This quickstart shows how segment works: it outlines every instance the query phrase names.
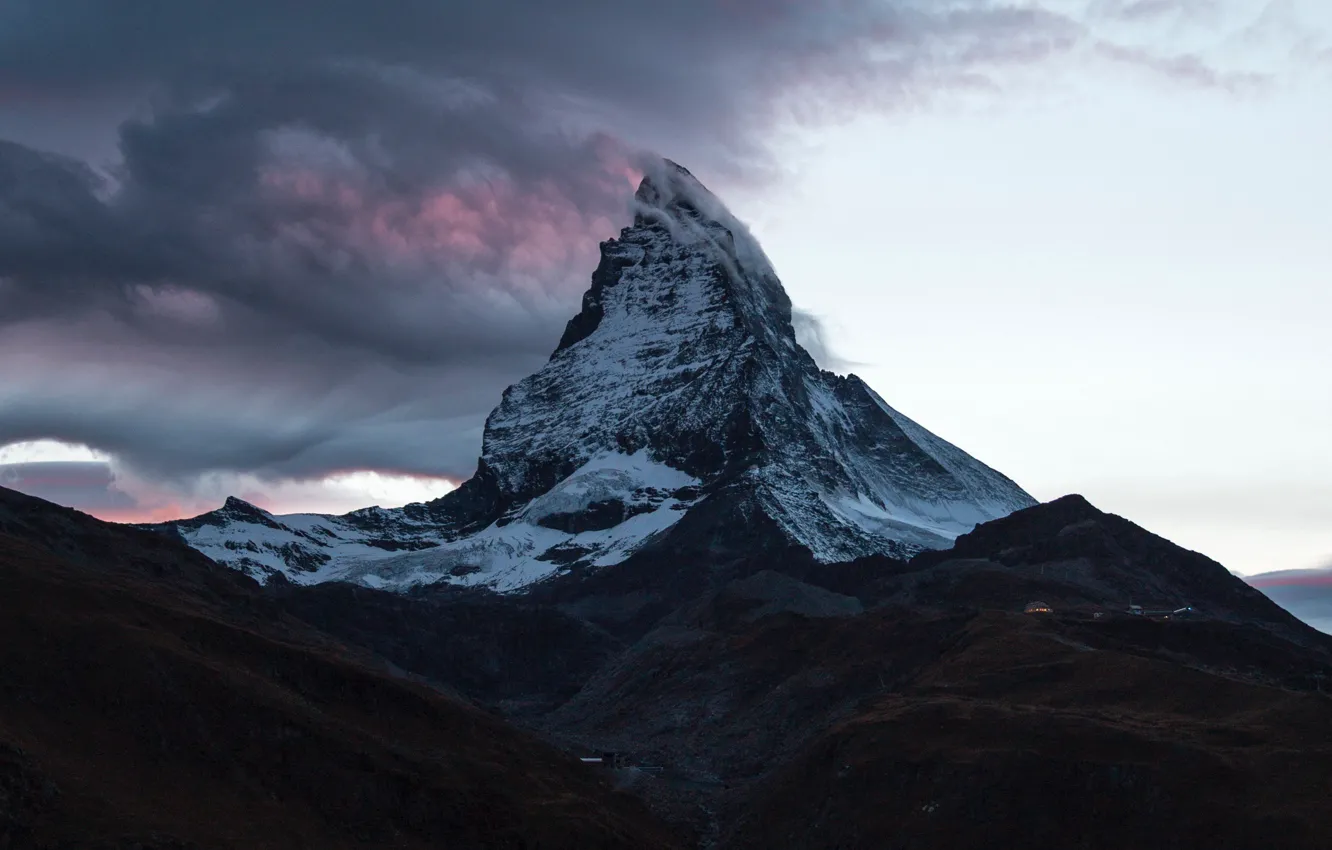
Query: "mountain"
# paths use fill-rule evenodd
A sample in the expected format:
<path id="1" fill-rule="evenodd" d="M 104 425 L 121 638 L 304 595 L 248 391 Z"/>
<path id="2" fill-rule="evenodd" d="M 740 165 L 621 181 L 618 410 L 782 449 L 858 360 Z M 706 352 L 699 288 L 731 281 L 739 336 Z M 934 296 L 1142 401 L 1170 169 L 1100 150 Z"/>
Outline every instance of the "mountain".
<path id="1" fill-rule="evenodd" d="M 825 564 L 877 553 L 900 557 L 949 546 L 957 534 L 1035 502 L 1016 484 L 895 411 L 857 377 L 824 372 L 795 340 L 789 299 L 756 239 L 686 169 L 665 161 L 637 188 L 632 225 L 601 246 L 601 259 L 581 306 L 545 367 L 507 390 L 487 421 L 477 471 L 472 479 L 439 500 L 395 510 L 368 509 L 339 517 L 304 515 L 276 517 L 235 499 L 216 512 L 165 526 L 207 555 L 260 578 L 278 572 L 298 583 L 345 580 L 392 588 L 441 581 L 507 590 L 525 586 L 563 570 L 616 564 L 647 547 L 729 549 L 797 545 Z M 706 540 L 682 528 L 707 528 Z"/>
<path id="2" fill-rule="evenodd" d="M 1328 846 L 1332 823 L 1324 791 L 1332 760 L 1325 730 L 1332 721 L 1332 640 L 1301 623 L 1220 565 L 1073 495 L 982 524 L 945 551 L 926 551 L 906 562 L 880 557 L 820 566 L 800 553 L 757 559 L 644 627 L 565 704 L 530 721 L 548 737 L 567 746 L 623 751 L 631 761 L 663 767 L 662 776 L 638 789 L 661 812 L 691 825 L 723 847 L 1048 848 L 1314 848 Z M 610 584 L 616 573 L 650 572 L 632 560 L 590 578 L 560 607 L 571 613 L 612 611 Z M 1169 619 L 1128 614 L 1130 600 L 1152 610 L 1194 609 Z M 651 586 L 645 580 L 623 593 L 626 606 Z M 1023 614 L 1033 599 L 1046 602 L 1052 614 Z"/>
<path id="3" fill-rule="evenodd" d="M 979 612 L 953 631 L 943 651 L 903 677 L 885 673 L 883 686 L 810 735 L 798 752 L 746 786 L 720 830 L 727 850 L 754 848 L 940 850 L 982 847 L 1106 850 L 1140 846 L 1178 850 L 1318 850 L 1332 840 L 1332 811 L 1325 801 L 1332 760 L 1326 731 L 1332 720 L 1332 700 L 1313 683 L 1328 670 L 1327 657 L 1286 649 L 1267 659 L 1305 668 L 1305 679 L 1270 679 L 1250 643 L 1262 648 L 1268 639 L 1243 626 L 1143 621 L 1096 624 L 1058 615 L 1038 618 L 1015 612 Z M 805 679 L 847 664 L 825 643 Z M 1228 656 L 1226 665 L 1202 663 L 1189 649 Z M 849 623 L 842 639 L 857 643 L 854 626 L 869 630 L 871 621 Z M 925 629 L 918 613 L 893 627 Z"/>
<path id="4" fill-rule="evenodd" d="M 480 702 L 571 752 L 612 752 L 661 772 L 626 771 L 622 780 L 660 814 L 718 847 L 851 847 L 954 848 L 979 846 L 1249 848 L 1278 833 L 1285 848 L 1324 848 L 1332 831 L 1321 783 L 1332 763 L 1323 732 L 1332 721 L 1332 640 L 1310 629 L 1218 564 L 1073 495 L 1014 512 L 960 535 L 949 550 L 926 550 L 905 561 L 879 555 L 829 565 L 797 546 L 741 558 L 647 552 L 588 574 L 545 582 L 522 595 L 434 585 L 396 594 L 334 582 L 306 587 L 272 580 L 264 590 L 285 611 Z M 1161 610 L 1194 609 L 1169 620 L 1127 614 L 1130 603 Z M 1032 600 L 1046 601 L 1051 614 L 1023 614 Z"/>
<path id="5" fill-rule="evenodd" d="M 686 846 L 642 805 L 585 766 L 462 699 L 451 697 L 362 648 L 340 642 L 284 612 L 258 584 L 158 534 L 117 526 L 0 487 L 0 847 L 19 849 L 187 850 L 315 847 L 672 848 Z"/>
<path id="6" fill-rule="evenodd" d="M 867 560 L 861 570 L 869 580 L 856 588 L 879 602 L 910 606 L 968 606 L 1016 610 L 1036 599 L 1060 609 L 1101 610 L 1120 614 L 1135 604 L 1146 610 L 1171 611 L 1188 608 L 1187 616 L 1239 624 L 1257 624 L 1296 643 L 1327 643 L 1304 623 L 1223 566 L 1197 552 L 1189 551 L 1119 516 L 1102 512 L 1080 495 L 1069 495 L 985 524 L 958 538 L 949 550 L 921 552 L 904 567 Z"/>
<path id="7" fill-rule="evenodd" d="M 1100 511 L 1080 495 L 1069 495 L 990 521 L 957 538 L 950 549 L 925 550 L 906 560 L 876 554 L 845 562 L 821 563 L 802 547 L 761 549 L 737 553 L 645 550 L 627 561 L 584 575 L 562 576 L 529 588 L 524 597 L 581 617 L 627 641 L 637 640 L 651 630 L 660 619 L 703 593 L 769 569 L 836 593 L 857 597 L 867 606 L 886 605 L 929 610 L 969 609 L 1021 610 L 1028 602 L 1041 601 L 1058 609 L 1120 615 L 1136 604 L 1148 612 L 1192 608 L 1184 616 L 1261 627 L 1299 645 L 1319 638 L 1317 632 L 1222 565 L 1197 552 L 1186 550 L 1122 517 Z M 682 530 L 696 518 L 681 520 Z"/>
<path id="8" fill-rule="evenodd" d="M 163 535 L 113 525 L 0 490 L 0 846 L 149 848 L 406 846 L 807 848 L 1168 847 L 1176 850 L 1323 849 L 1332 835 L 1325 780 L 1332 772 L 1331 639 L 1304 626 L 1220 566 L 1073 496 L 1014 512 L 961 535 L 950 550 L 824 564 L 796 544 L 740 558 L 677 557 L 658 551 L 516 594 L 438 584 L 393 593 L 339 581 L 302 586 L 275 575 L 263 586 Z M 1126 613 L 1128 593 L 1147 607 L 1191 604 L 1194 615 L 1164 619 Z M 599 774 L 577 764 L 577 755 L 614 752 L 622 767 Z M 1030 599 L 1047 601 L 1051 613 L 1023 614 Z"/>

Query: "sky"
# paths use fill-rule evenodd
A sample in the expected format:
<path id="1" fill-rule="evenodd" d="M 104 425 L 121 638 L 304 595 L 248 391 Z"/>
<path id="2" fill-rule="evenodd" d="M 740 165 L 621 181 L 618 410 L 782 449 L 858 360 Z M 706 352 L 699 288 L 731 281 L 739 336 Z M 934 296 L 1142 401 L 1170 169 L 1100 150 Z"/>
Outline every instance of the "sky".
<path id="1" fill-rule="evenodd" d="M 1332 344 L 1325 330 L 1332 290 L 1332 5 L 1318 0 L 781 0 L 366 2 L 273 0 L 95 3 L 84 0 L 12 0 L 0 6 L 0 483 L 120 521 L 165 519 L 209 510 L 233 494 L 275 511 L 336 511 L 434 498 L 473 473 L 484 419 L 505 388 L 544 363 L 587 286 L 600 242 L 628 222 L 628 202 L 646 161 L 663 154 L 689 167 L 753 228 L 803 316 L 803 336 L 826 368 L 860 375 L 895 407 L 1048 500 L 1072 491 L 1243 574 L 1315 568 L 1332 561 Z"/>

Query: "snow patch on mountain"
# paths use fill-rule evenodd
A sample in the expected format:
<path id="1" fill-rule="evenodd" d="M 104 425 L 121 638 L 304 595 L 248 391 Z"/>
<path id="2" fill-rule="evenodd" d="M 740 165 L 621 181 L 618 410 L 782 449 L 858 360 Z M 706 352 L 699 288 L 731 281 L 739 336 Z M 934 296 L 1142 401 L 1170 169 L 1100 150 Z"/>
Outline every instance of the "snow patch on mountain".
<path id="1" fill-rule="evenodd" d="M 413 526 L 395 517 L 388 529 L 370 530 L 356 520 L 368 512 L 361 511 L 342 517 L 312 514 L 275 515 L 232 497 L 221 509 L 192 519 L 166 525 L 190 545 L 215 561 L 231 566 L 261 581 L 280 573 L 293 582 L 307 584 L 338 578 L 346 563 L 386 558 L 405 548 L 436 546 L 440 536 L 432 526 Z"/>
<path id="2" fill-rule="evenodd" d="M 263 581 L 276 573 L 299 585 L 335 580 L 352 581 L 378 588 L 399 588 L 441 581 L 511 590 L 539 580 L 576 561 L 599 567 L 621 562 L 647 541 L 674 525 L 699 497 L 697 479 L 655 461 L 642 451 L 633 454 L 607 453 L 596 456 L 541 497 L 472 534 L 452 540 L 430 524 L 403 522 L 398 512 L 374 508 L 357 514 L 390 519 L 389 527 L 356 522 L 357 515 L 342 517 L 312 514 L 274 515 L 232 498 L 223 509 L 173 526 L 188 544 L 214 559 Z"/>
<path id="3" fill-rule="evenodd" d="M 677 490 L 700 485 L 698 480 L 680 471 L 653 461 L 644 449 L 632 454 L 604 453 L 595 457 L 546 493 L 530 502 L 519 514 L 525 521 L 536 522 L 555 516 L 580 514 L 596 504 L 618 499 L 633 505 L 649 505 L 667 498 Z"/>
<path id="4" fill-rule="evenodd" d="M 604 567 L 624 560 L 646 542 L 675 524 L 696 499 L 699 480 L 655 461 L 642 451 L 629 455 L 608 452 L 595 457 L 542 496 L 475 533 L 427 550 L 374 559 L 351 565 L 344 574 L 345 579 L 366 581 L 377 586 L 451 581 L 464 585 L 483 584 L 499 591 L 512 590 L 540 580 L 572 562 Z"/>

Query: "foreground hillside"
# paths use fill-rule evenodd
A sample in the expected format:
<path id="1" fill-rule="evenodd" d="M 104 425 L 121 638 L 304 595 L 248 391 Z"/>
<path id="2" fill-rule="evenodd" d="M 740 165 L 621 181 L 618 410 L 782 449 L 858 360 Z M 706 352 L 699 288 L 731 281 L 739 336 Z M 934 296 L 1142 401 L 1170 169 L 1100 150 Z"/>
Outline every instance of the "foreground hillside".
<path id="1" fill-rule="evenodd" d="M 1124 636 L 1057 621 L 1037 621 L 1014 614 L 978 614 L 954 634 L 954 644 L 900 686 L 870 697 L 802 748 L 795 758 L 756 781 L 729 830 L 728 846 L 752 848 L 960 848 L 981 847 L 1084 848 L 1326 848 L 1332 826 L 1326 795 L 1332 775 L 1332 702 L 1326 696 L 1235 677 L 1235 673 L 1139 654 L 1116 645 Z"/>
<path id="2" fill-rule="evenodd" d="M 1331 644 L 1215 563 L 1072 496 L 983 525 L 948 550 L 903 561 L 881 559 L 823 566 L 793 551 L 732 560 L 654 553 L 513 597 L 438 590 L 406 596 L 343 586 L 269 588 L 279 603 L 350 640 L 369 642 L 400 664 L 485 701 L 573 752 L 615 751 L 631 766 L 620 778 L 665 816 L 696 832 L 712 847 L 974 848 L 979 846 L 1236 848 L 1329 846 L 1332 826 L 1325 800 L 1332 774 Z M 1161 621 L 1124 613 L 1133 593 L 1149 607 L 1195 607 L 1193 616 Z M 1050 602 L 1053 615 L 1022 614 L 1033 598 Z M 449 622 L 449 634 L 422 626 Z"/>
<path id="3" fill-rule="evenodd" d="M 593 772 L 486 713 L 408 678 L 367 652 L 349 648 L 280 612 L 258 595 L 255 583 L 157 535 L 111 525 L 0 489 L 0 848 L 68 848 L 615 847 L 677 847 L 641 803 L 613 791 Z"/>
<path id="4" fill-rule="evenodd" d="M 1328 656 L 1287 643 L 1261 628 L 1212 622 L 1097 621 L 1072 615 L 1037 617 L 995 610 L 924 611 L 889 606 L 857 614 L 844 602 L 770 573 L 735 582 L 684 616 L 669 619 L 601 673 L 567 704 L 537 721 L 554 739 L 625 752 L 631 762 L 666 767 L 664 775 L 645 775 L 637 788 L 660 808 L 730 847 L 968 848 L 981 846 L 1068 847 L 1325 847 L 1332 832 L 1332 811 L 1324 804 L 1332 773 L 1332 700 L 1320 691 Z M 1265 844 L 1259 839 L 1279 826 L 1283 844 Z"/>
<path id="5" fill-rule="evenodd" d="M 0 847 L 435 847 L 976 848 L 1319 848 L 1332 846 L 1331 644 L 1214 563 L 1073 497 L 1017 512 L 962 536 L 951 551 L 823 565 L 794 548 L 735 555 L 648 551 L 615 566 L 573 574 L 517 595 L 442 586 L 401 594 L 333 582 L 308 588 L 276 580 L 263 587 L 167 537 L 111 525 L 0 490 Z M 1194 606 L 1193 614 L 1166 620 L 1124 613 L 1130 591 L 1150 606 Z M 600 771 L 577 764 L 577 756 L 614 751 L 620 767 Z M 1052 614 L 1023 614 L 1029 600 L 1048 601 Z"/>

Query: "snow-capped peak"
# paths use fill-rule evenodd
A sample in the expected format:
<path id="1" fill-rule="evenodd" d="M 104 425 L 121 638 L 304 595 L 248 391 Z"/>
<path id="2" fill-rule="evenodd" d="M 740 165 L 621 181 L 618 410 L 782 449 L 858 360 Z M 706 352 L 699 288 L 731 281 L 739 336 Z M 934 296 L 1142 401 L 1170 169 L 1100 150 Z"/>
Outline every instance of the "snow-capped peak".
<path id="1" fill-rule="evenodd" d="M 685 168 L 669 160 L 663 160 L 646 174 L 636 192 L 632 206 L 636 226 L 656 221 L 669 229 L 677 240 L 686 243 L 699 240 L 714 242 L 725 252 L 731 254 L 751 273 L 770 276 L 772 269 L 769 260 L 746 226 L 733 215 L 718 198 L 705 187 Z"/>
<path id="2" fill-rule="evenodd" d="M 477 473 L 459 489 L 431 503 L 369 517 L 352 515 L 315 522 L 328 534 L 328 564 L 300 574 L 301 579 L 348 578 L 386 586 L 441 580 L 517 588 L 573 564 L 602 566 L 619 562 L 644 547 L 694 546 L 688 527 L 728 528 L 738 542 L 760 525 L 825 561 L 942 547 L 977 524 L 1035 503 L 1017 485 L 892 409 L 859 379 L 823 372 L 795 339 L 790 302 L 765 254 L 746 228 L 688 170 L 665 160 L 645 176 L 633 200 L 634 223 L 601 245 L 601 258 L 578 314 L 571 320 L 550 360 L 536 373 L 507 389 L 487 421 Z M 297 535 L 315 520 L 279 517 L 270 519 Z M 222 553 L 190 533 L 187 522 L 176 524 L 191 542 L 218 558 Z M 696 514 L 715 520 L 679 525 L 680 517 Z M 266 526 L 264 516 L 244 519 L 246 527 Z M 709 537 L 710 550 L 727 542 Z"/>

